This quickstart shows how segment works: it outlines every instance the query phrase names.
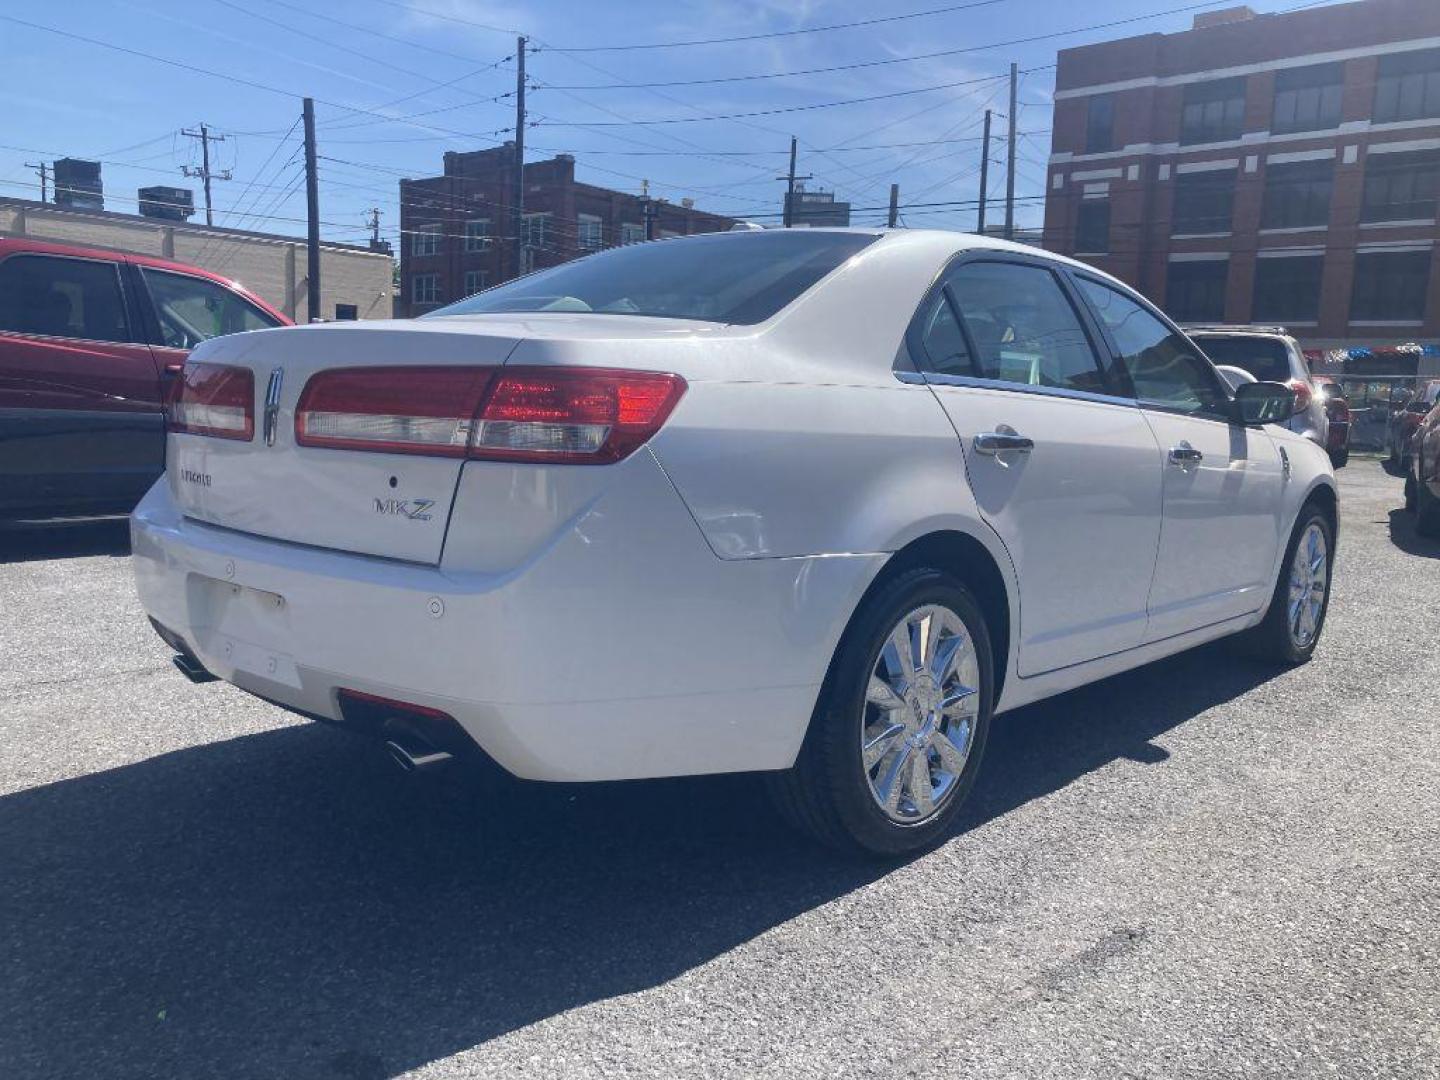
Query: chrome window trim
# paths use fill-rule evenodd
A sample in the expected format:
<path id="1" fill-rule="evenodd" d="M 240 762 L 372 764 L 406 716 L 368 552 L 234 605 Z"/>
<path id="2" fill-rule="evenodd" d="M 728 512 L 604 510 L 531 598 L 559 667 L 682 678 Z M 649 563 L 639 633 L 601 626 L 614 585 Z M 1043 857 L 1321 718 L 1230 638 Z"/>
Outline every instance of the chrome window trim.
<path id="1" fill-rule="evenodd" d="M 1136 399 L 1059 387 L 1025 384 L 986 378 L 928 373 L 916 373 L 896 372 L 897 378 L 904 382 L 915 382 L 929 385 L 977 388 L 1046 396 L 1134 408 L 1139 405 Z"/>

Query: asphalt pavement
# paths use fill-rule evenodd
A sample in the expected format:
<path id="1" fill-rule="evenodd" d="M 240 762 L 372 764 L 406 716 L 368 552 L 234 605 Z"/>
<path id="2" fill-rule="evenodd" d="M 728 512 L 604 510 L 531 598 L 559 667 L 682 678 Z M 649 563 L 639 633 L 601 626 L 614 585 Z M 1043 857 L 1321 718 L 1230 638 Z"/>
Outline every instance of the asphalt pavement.
<path id="1" fill-rule="evenodd" d="M 953 839 L 905 864 L 852 863 L 814 849 L 775 825 L 754 776 L 594 786 L 549 786 L 405 776 L 365 740 L 293 718 L 222 683 L 194 687 L 176 672 L 133 598 L 123 522 L 36 529 L 0 537 L 0 1062 L 0 1078 L 77 1078 L 696 1077 L 797 1078 L 1440 1077 L 1440 544 L 1415 537 L 1396 478 L 1360 458 L 1340 474 L 1343 520 L 1327 634 L 1310 666 L 1278 671 L 1213 645 L 1000 718 L 975 795 Z"/>

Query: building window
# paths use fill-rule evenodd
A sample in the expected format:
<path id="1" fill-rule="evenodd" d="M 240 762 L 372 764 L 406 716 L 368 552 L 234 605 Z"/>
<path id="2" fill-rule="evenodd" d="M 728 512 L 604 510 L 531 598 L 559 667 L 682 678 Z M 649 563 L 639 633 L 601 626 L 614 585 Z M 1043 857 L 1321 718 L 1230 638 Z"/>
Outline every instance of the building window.
<path id="1" fill-rule="evenodd" d="M 523 221 L 522 237 L 524 246 L 532 250 L 543 248 L 547 245 L 549 238 L 549 224 L 551 215 L 547 213 L 525 214 Z"/>
<path id="2" fill-rule="evenodd" d="M 1261 227 L 1268 229 L 1322 227 L 1328 225 L 1334 168 L 1332 159 L 1266 165 L 1264 184 L 1264 196 Z"/>
<path id="3" fill-rule="evenodd" d="M 464 275 L 464 296 L 469 296 L 484 290 L 486 286 L 486 272 L 482 270 L 467 270 Z"/>
<path id="4" fill-rule="evenodd" d="M 1351 310 L 1351 322 L 1418 322 L 1423 320 L 1432 252 L 1428 249 L 1417 251 L 1385 252 L 1367 252 L 1356 255 Z"/>
<path id="5" fill-rule="evenodd" d="M 1252 319 L 1269 322 L 1313 322 L 1318 320 L 1323 266 L 1323 255 L 1308 255 L 1258 258 L 1256 264 Z"/>
<path id="6" fill-rule="evenodd" d="M 1224 319 L 1229 259 L 1216 260 L 1171 262 L 1168 267 L 1166 294 L 1166 312 L 1176 321 L 1199 322 L 1216 322 Z"/>
<path id="7" fill-rule="evenodd" d="M 1180 140 L 1185 145 L 1237 140 L 1243 132 L 1244 120 L 1246 80 L 1240 77 L 1208 82 L 1186 84 L 1184 94 Z"/>
<path id="8" fill-rule="evenodd" d="M 1380 57 L 1372 119 L 1378 123 L 1413 120 L 1440 116 L 1440 49 L 1396 54 Z"/>
<path id="9" fill-rule="evenodd" d="M 578 229 L 577 240 L 579 249 L 583 252 L 595 252 L 604 246 L 603 226 L 602 219 L 596 216 L 581 214 L 578 218 Z"/>
<path id="10" fill-rule="evenodd" d="M 464 247 L 465 252 L 472 252 L 483 251 L 488 247 L 490 239 L 489 233 L 490 221 L 485 218 L 469 219 L 465 224 Z"/>
<path id="11" fill-rule="evenodd" d="M 1094 254 L 1109 252 L 1110 210 L 1109 199 L 1085 199 L 1078 204 L 1075 239 L 1075 249 L 1077 253 Z"/>
<path id="12" fill-rule="evenodd" d="M 353 304 L 337 303 L 335 306 L 335 319 L 338 321 L 353 321 L 358 320 L 358 305 Z"/>
<path id="13" fill-rule="evenodd" d="M 645 232 L 643 224 L 629 223 L 621 223 L 621 244 L 630 244 L 645 241 Z"/>
<path id="14" fill-rule="evenodd" d="M 1091 153 L 1113 150 L 1114 100 L 1111 95 L 1101 95 L 1089 98 L 1088 104 L 1085 151 Z"/>
<path id="15" fill-rule="evenodd" d="M 1236 172 L 1232 169 L 1177 174 L 1175 184 L 1172 229 L 1172 235 L 1213 234 L 1229 232 L 1231 228 Z"/>
<path id="16" fill-rule="evenodd" d="M 1429 150 L 1403 153 L 1369 153 L 1366 157 L 1366 171 L 1361 216 L 1363 222 L 1430 220 L 1436 217 L 1437 192 L 1440 188 L 1440 151 Z"/>
<path id="17" fill-rule="evenodd" d="M 1279 71 L 1275 77 L 1275 93 L 1271 129 L 1272 133 L 1287 133 L 1335 128 L 1340 124 L 1343 81 L 1343 69 L 1340 62 Z"/>
<path id="18" fill-rule="evenodd" d="M 416 256 L 429 256 L 437 254 L 440 250 L 441 244 L 441 232 L 442 226 L 438 224 L 430 224 L 416 227 L 412 233 L 412 240 L 411 255 Z"/>
<path id="19" fill-rule="evenodd" d="M 435 304 L 440 302 L 441 298 L 439 274 L 412 274 L 411 283 L 411 302 L 415 304 Z"/>

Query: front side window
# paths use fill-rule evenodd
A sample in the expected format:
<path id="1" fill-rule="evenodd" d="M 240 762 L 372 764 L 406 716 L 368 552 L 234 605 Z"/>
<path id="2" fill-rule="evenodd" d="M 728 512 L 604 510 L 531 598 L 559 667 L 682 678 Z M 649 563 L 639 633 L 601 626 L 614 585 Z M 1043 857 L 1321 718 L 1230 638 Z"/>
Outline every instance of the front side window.
<path id="1" fill-rule="evenodd" d="M 1054 387 L 1100 394 L 1111 393 L 1078 316 L 1050 269 L 1011 263 L 978 262 L 961 266 L 946 283 L 974 350 L 974 370 L 978 377 L 1029 386 Z"/>
<path id="2" fill-rule="evenodd" d="M 1376 82 L 1373 115 L 1374 122 L 1383 123 L 1440 117 L 1440 48 L 1422 51 L 1394 54 L 1380 57 Z"/>
<path id="3" fill-rule="evenodd" d="M 412 245 L 411 252 L 413 256 L 430 256 L 438 254 L 440 250 L 441 232 L 442 226 L 438 224 L 418 226 L 412 233 Z"/>
<path id="4" fill-rule="evenodd" d="M 1431 150 L 1395 153 L 1377 153 L 1372 150 L 1366 157 L 1366 169 L 1361 218 L 1365 222 L 1430 220 L 1436 217 L 1437 195 L 1440 191 L 1440 151 Z"/>
<path id="5" fill-rule="evenodd" d="M 15 255 L 0 263 L 0 331 L 111 342 L 130 342 L 117 264 L 103 261 L 35 255 Z"/>
<path id="6" fill-rule="evenodd" d="M 418 274 L 411 277 L 411 297 L 412 303 L 421 304 L 432 304 L 440 302 L 439 274 Z"/>
<path id="7" fill-rule="evenodd" d="M 1078 204 L 1075 243 L 1076 253 L 1093 254 L 1109 253 L 1110 213 L 1110 204 L 1108 199 L 1084 199 Z"/>
<path id="8" fill-rule="evenodd" d="M 1213 368 L 1187 340 L 1135 301 L 1107 285 L 1077 275 L 1080 290 L 1113 339 L 1120 362 L 1128 374 L 1138 399 L 1144 404 L 1188 414 L 1221 418 L 1227 415 L 1228 399 Z"/>
<path id="9" fill-rule="evenodd" d="M 190 349 L 210 338 L 252 330 L 263 329 L 279 325 L 278 321 L 235 293 L 211 281 L 191 276 L 142 267 L 141 273 L 151 296 L 160 327 L 162 343 L 171 348 Z"/>
<path id="10" fill-rule="evenodd" d="M 1244 121 L 1246 80 L 1242 77 L 1185 85 L 1180 138 L 1181 144 L 1188 145 L 1235 140 L 1243 133 Z"/>
<path id="11" fill-rule="evenodd" d="M 1323 255 L 1259 258 L 1256 262 L 1253 319 L 1269 322 L 1313 322 L 1318 320 L 1323 264 Z"/>
<path id="12" fill-rule="evenodd" d="M 465 252 L 476 252 L 485 250 L 489 243 L 490 220 L 485 218 L 469 219 L 465 225 Z"/>
<path id="13" fill-rule="evenodd" d="M 1232 168 L 1197 172 L 1180 173 L 1176 176 L 1172 217 L 1172 234 L 1179 235 L 1226 233 L 1231 230 L 1236 173 Z"/>
<path id="14" fill-rule="evenodd" d="M 1431 250 L 1398 252 L 1363 252 L 1357 255 L 1355 262 L 1351 312 L 1351 322 L 1418 322 L 1424 319 L 1431 258 Z"/>
<path id="15" fill-rule="evenodd" d="M 1275 93 L 1271 129 L 1274 134 L 1335 128 L 1340 123 L 1343 80 L 1343 69 L 1340 62 L 1280 71 L 1275 75 Z"/>
<path id="16" fill-rule="evenodd" d="M 436 316 L 498 312 L 589 312 L 614 315 L 635 315 L 747 325 L 764 321 L 879 238 L 875 235 L 801 230 L 778 230 L 771 232 L 717 233 L 681 238 L 669 242 L 616 247 L 503 284 L 430 314 Z"/>
<path id="17" fill-rule="evenodd" d="M 1263 205 L 1261 228 L 1301 228 L 1326 226 L 1329 221 L 1334 168 L 1332 159 L 1267 165 L 1265 172 Z"/>
<path id="18" fill-rule="evenodd" d="M 1168 267 L 1165 309 L 1172 319 L 1191 322 L 1218 321 L 1224 318 L 1225 302 L 1229 265 L 1229 259 L 1171 262 Z"/>
<path id="19" fill-rule="evenodd" d="M 1087 110 L 1087 122 L 1085 152 L 1090 153 L 1113 150 L 1114 100 L 1111 95 L 1100 95 L 1089 99 Z"/>

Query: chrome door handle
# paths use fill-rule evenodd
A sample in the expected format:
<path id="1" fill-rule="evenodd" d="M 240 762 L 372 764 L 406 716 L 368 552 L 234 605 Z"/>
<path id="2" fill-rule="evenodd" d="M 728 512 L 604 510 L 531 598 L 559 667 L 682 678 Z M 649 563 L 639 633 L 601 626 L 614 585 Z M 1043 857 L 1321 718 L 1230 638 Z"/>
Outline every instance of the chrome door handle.
<path id="1" fill-rule="evenodd" d="M 1033 439 L 1011 432 L 987 432 L 976 435 L 973 440 L 973 446 L 976 453 L 992 456 L 1005 451 L 1014 451 L 1028 454 L 1035 446 Z"/>
<path id="2" fill-rule="evenodd" d="M 1173 464 L 1183 467 L 1203 460 L 1203 453 L 1186 442 L 1183 442 L 1177 446 L 1171 448 L 1168 453 L 1169 461 Z"/>

